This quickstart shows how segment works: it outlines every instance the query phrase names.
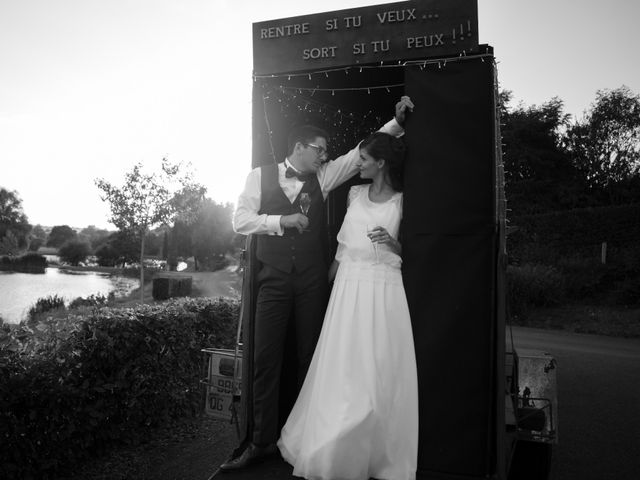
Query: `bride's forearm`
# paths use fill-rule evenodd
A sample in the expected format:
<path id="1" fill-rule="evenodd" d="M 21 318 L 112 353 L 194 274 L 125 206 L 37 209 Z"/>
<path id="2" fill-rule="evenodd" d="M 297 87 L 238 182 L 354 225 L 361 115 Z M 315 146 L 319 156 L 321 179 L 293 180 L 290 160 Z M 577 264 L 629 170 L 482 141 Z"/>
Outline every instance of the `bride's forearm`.
<path id="1" fill-rule="evenodd" d="M 395 238 L 391 238 L 389 244 L 390 247 L 392 251 L 398 255 L 401 255 L 402 251 L 402 246 L 400 242 L 396 239 Z"/>

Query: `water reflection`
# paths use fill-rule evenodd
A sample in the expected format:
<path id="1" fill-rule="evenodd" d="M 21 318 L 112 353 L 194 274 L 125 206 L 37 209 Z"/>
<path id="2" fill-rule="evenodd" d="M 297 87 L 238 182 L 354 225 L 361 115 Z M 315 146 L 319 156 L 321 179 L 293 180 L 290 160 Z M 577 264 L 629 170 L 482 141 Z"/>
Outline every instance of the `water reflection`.
<path id="1" fill-rule="evenodd" d="M 31 306 L 40 298 L 55 295 L 61 296 L 68 302 L 78 297 L 101 294 L 106 296 L 113 291 L 116 296 L 125 296 L 138 286 L 138 280 L 133 278 L 114 276 L 98 272 L 74 271 L 63 270 L 48 267 L 45 274 L 31 274 L 12 272 L 0 272 L 0 316 L 7 322 L 16 323 L 23 319 Z"/>

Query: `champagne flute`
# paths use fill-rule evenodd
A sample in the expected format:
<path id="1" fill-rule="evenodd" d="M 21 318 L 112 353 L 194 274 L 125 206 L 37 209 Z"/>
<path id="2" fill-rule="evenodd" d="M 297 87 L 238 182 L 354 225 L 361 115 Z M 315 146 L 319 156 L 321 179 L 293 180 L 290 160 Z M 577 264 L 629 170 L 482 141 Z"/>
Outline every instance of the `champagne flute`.
<path id="1" fill-rule="evenodd" d="M 310 208 L 311 204 L 311 199 L 308 193 L 301 193 L 300 195 L 300 199 L 299 203 L 300 205 L 300 209 L 303 214 L 308 217 L 308 212 Z M 304 231 L 309 231 L 309 228 L 305 228 Z"/>
<path id="2" fill-rule="evenodd" d="M 376 261 L 372 264 L 378 264 L 380 263 L 379 258 L 378 247 L 377 243 L 372 241 L 373 248 L 375 253 Z M 370 236 L 378 226 L 375 224 L 367 224 L 367 235 L 370 239 L 371 238 Z"/>

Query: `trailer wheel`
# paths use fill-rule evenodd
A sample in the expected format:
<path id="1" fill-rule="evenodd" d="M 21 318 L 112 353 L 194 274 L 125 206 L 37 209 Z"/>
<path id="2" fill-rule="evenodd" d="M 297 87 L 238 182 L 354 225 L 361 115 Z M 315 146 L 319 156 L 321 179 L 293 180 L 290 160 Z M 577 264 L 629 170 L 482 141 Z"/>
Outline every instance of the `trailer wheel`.
<path id="1" fill-rule="evenodd" d="M 509 471 L 508 480 L 545 480 L 549 479 L 551 466 L 552 450 L 552 444 L 546 443 L 520 440 L 516 442 L 515 450 L 513 454 Z"/>

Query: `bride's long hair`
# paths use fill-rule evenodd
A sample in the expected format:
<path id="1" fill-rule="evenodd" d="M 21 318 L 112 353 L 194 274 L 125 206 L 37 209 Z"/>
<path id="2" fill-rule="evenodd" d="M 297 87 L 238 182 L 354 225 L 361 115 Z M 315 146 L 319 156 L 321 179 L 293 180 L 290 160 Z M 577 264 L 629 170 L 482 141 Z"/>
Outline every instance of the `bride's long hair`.
<path id="1" fill-rule="evenodd" d="M 366 151 L 372 157 L 376 160 L 385 160 L 385 168 L 392 187 L 395 191 L 399 192 L 403 191 L 403 185 L 404 163 L 406 155 L 406 147 L 403 140 L 382 132 L 377 132 L 372 134 L 361 143 L 360 148 Z"/>

